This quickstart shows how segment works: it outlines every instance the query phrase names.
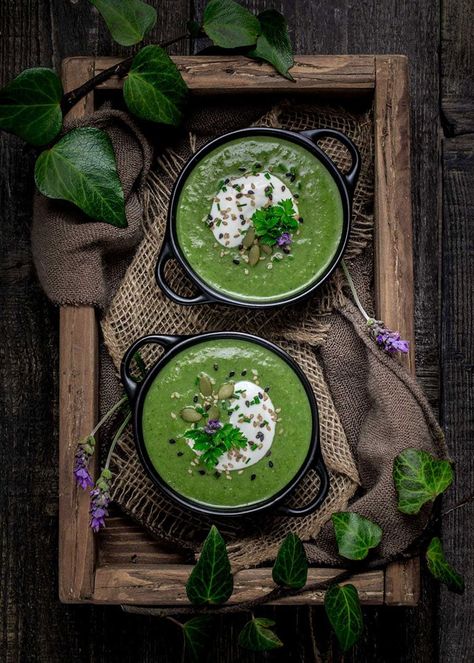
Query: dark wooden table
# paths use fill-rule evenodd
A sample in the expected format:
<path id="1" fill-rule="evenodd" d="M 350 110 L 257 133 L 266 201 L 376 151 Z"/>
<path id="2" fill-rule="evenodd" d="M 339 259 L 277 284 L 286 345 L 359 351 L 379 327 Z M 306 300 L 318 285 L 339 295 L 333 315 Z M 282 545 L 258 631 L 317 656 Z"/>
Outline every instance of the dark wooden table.
<path id="1" fill-rule="evenodd" d="M 412 106 L 412 155 L 416 298 L 417 374 L 441 418 L 457 469 L 456 484 L 444 501 L 447 506 L 474 489 L 474 457 L 472 443 L 474 348 L 473 323 L 474 241 L 474 16 L 472 0 L 332 0 L 276 0 L 272 2 L 245 0 L 251 10 L 273 5 L 287 15 L 297 53 L 405 53 L 410 59 Z M 1 264 L 0 269 L 1 436 L 0 451 L 0 661 L 62 663 L 80 661 L 157 661 L 174 663 L 180 657 L 180 632 L 167 621 L 128 615 L 118 608 L 62 606 L 57 598 L 57 469 L 58 313 L 41 292 L 31 260 L 29 232 L 32 209 L 34 155 L 17 139 L 2 133 L 0 155 Z M 375 608 L 365 610 L 367 627 L 361 642 L 345 661 L 470 662 L 474 659 L 474 536 L 472 527 L 474 507 L 470 505 L 446 518 L 441 531 L 449 557 L 465 575 L 468 590 L 463 598 L 451 595 L 423 575 L 421 605 L 415 609 Z M 122 53 L 87 0 L 2 0 L 0 8 L 1 84 L 29 66 L 58 66 L 66 55 L 113 55 Z M 266 615 L 276 614 L 285 649 L 269 657 L 276 661 L 307 661 L 338 660 L 322 609 L 265 609 Z M 189 0 L 154 0 L 159 12 L 158 24 L 149 41 L 158 41 L 179 34 L 192 13 Z M 220 662 L 257 661 L 266 657 L 245 653 L 236 646 L 236 634 L 246 616 L 223 620 L 216 636 L 211 660 Z M 171 52 L 188 53 L 190 46 L 184 41 Z M 195 2 L 198 13 L 204 1 Z"/>

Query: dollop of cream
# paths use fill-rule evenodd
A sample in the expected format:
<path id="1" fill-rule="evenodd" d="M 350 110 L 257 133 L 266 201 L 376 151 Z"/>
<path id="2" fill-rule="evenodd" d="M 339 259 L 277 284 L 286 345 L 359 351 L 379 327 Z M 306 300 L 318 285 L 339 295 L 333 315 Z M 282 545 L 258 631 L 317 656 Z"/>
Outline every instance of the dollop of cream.
<path id="1" fill-rule="evenodd" d="M 245 380 L 236 383 L 234 393 L 238 398 L 232 399 L 232 406 L 233 411 L 229 418 L 230 423 L 241 430 L 248 440 L 248 445 L 241 449 L 235 449 L 221 456 L 216 468 L 219 472 L 234 471 L 242 470 L 256 464 L 270 451 L 274 437 L 278 415 L 268 394 L 258 385 L 253 382 Z M 203 452 L 193 450 L 193 440 L 188 439 L 187 443 L 198 456 Z"/>
<path id="2" fill-rule="evenodd" d="M 214 198 L 208 219 L 208 223 L 218 243 L 225 247 L 232 248 L 239 246 L 251 223 L 251 218 L 256 210 L 271 205 L 279 204 L 282 200 L 291 199 L 297 216 L 298 210 L 296 200 L 286 184 L 276 176 L 268 172 L 255 173 L 249 173 L 237 178 L 227 178 L 224 184 Z"/>

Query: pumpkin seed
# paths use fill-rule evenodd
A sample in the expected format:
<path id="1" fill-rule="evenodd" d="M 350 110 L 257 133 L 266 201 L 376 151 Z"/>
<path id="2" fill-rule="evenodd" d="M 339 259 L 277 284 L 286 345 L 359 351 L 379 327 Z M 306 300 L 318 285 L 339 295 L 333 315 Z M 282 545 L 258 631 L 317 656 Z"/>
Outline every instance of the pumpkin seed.
<path id="1" fill-rule="evenodd" d="M 260 249 L 259 245 L 253 245 L 250 250 L 249 253 L 249 263 L 247 263 L 251 266 L 255 266 L 258 262 L 260 257 Z"/>
<path id="2" fill-rule="evenodd" d="M 263 244 L 261 247 L 262 250 L 265 254 L 270 255 L 272 254 L 272 250 L 270 246 L 266 244 Z"/>
<path id="3" fill-rule="evenodd" d="M 253 226 L 251 226 L 248 230 L 244 238 L 242 243 L 244 248 L 249 248 L 252 246 L 255 239 L 255 230 Z"/>
<path id="4" fill-rule="evenodd" d="M 219 400 L 224 400 L 229 398 L 233 395 L 234 391 L 234 384 L 230 383 L 225 383 L 220 386 L 218 393 L 218 396 Z"/>
<path id="5" fill-rule="evenodd" d="M 212 395 L 212 383 L 209 377 L 205 374 L 203 374 L 200 378 L 199 383 L 199 387 L 200 391 L 203 395 L 204 396 L 208 396 Z"/>
<path id="6" fill-rule="evenodd" d="M 220 411 L 218 407 L 214 405 L 212 405 L 208 411 L 208 416 L 209 420 L 218 420 L 220 416 Z"/>
<path id="7" fill-rule="evenodd" d="M 196 423 L 202 419 L 202 415 L 193 408 L 191 407 L 186 407 L 181 410 L 180 415 L 183 420 L 190 423 Z"/>

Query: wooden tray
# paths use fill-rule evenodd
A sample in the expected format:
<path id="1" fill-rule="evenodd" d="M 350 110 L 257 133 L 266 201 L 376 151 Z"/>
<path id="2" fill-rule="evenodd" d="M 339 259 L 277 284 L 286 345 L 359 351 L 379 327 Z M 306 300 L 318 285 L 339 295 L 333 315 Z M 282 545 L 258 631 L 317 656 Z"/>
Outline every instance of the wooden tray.
<path id="1" fill-rule="evenodd" d="M 298 56 L 293 71 L 296 84 L 279 76 L 268 66 L 240 57 L 178 57 L 174 58 L 193 94 L 312 93 L 323 96 L 360 97 L 375 107 L 375 269 L 377 315 L 411 342 L 411 353 L 405 360 L 410 370 L 414 373 L 413 283 L 409 137 L 409 110 L 407 60 L 404 56 Z M 184 585 L 192 567 L 179 553 L 169 551 L 152 540 L 142 529 L 120 514 L 111 517 L 104 532 L 95 537 L 89 527 L 89 496 L 75 486 L 72 473 L 77 440 L 90 432 L 96 422 L 98 398 L 98 324 L 94 309 L 89 307 L 63 307 L 60 313 L 60 400 L 59 501 L 59 594 L 61 601 L 71 603 L 87 602 L 113 604 L 183 605 L 187 603 Z M 352 581 L 357 587 L 364 604 L 416 605 L 419 597 L 419 559 L 389 564 L 386 569 L 359 574 Z M 73 89 L 95 74 L 117 62 L 114 58 L 75 57 L 64 60 L 62 71 L 65 90 Z M 273 587 L 270 567 L 237 572 L 232 603 L 260 596 Z M 278 602 L 288 604 L 321 604 L 323 592 L 307 592 Z M 95 110 L 94 93 L 90 93 L 70 112 L 70 116 L 80 117 Z M 335 574 L 336 570 L 311 568 L 309 581 L 321 580 Z M 112 78 L 100 86 L 100 90 L 118 90 L 122 80 Z"/>

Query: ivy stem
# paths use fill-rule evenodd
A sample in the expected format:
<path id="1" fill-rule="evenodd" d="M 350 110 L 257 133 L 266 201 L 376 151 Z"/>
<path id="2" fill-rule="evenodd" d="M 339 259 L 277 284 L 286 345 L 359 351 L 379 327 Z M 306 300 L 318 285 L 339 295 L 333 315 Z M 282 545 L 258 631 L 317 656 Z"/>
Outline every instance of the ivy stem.
<path id="1" fill-rule="evenodd" d="M 132 412 L 129 412 L 115 434 L 111 444 L 109 450 L 104 468 L 104 470 L 109 469 L 110 462 L 111 460 L 112 454 L 119 439 L 121 435 L 130 421 L 132 416 Z"/>
<path id="2" fill-rule="evenodd" d="M 368 321 L 374 319 L 367 314 L 360 300 L 358 295 L 352 278 L 346 265 L 344 260 L 341 261 L 341 266 L 347 281 L 353 297 L 357 307 L 367 322 Z"/>
<path id="3" fill-rule="evenodd" d="M 183 624 L 179 621 L 171 616 L 167 616 L 167 619 L 171 622 L 178 626 L 182 629 L 183 629 Z"/>
<path id="4" fill-rule="evenodd" d="M 63 95 L 61 103 L 62 115 L 66 115 L 72 107 L 99 85 L 113 76 L 124 77 L 130 69 L 135 56 L 132 55 L 108 68 L 102 71 L 92 78 L 87 81 L 82 85 Z M 160 48 L 166 48 L 191 36 L 188 32 L 170 40 L 159 44 Z"/>
<path id="5" fill-rule="evenodd" d="M 125 396 L 117 402 L 102 418 L 97 424 L 92 431 L 90 435 L 94 436 L 103 424 L 123 405 L 128 401 L 128 397 Z"/>

